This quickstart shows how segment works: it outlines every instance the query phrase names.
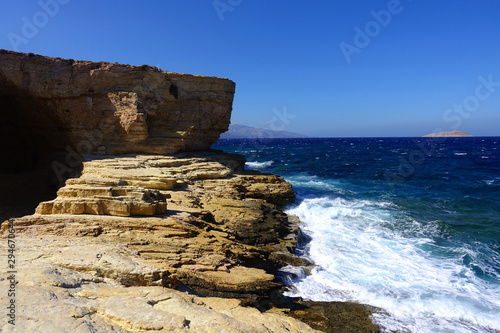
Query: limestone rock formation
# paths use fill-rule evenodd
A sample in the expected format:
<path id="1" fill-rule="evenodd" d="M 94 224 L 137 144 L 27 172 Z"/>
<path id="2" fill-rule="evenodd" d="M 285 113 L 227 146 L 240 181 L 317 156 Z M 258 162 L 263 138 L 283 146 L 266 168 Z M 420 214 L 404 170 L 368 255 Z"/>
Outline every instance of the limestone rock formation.
<path id="1" fill-rule="evenodd" d="M 56 199 L 40 203 L 36 210 L 36 214 L 16 219 L 17 231 L 24 233 L 49 234 L 79 237 L 91 237 L 125 245 L 156 265 L 159 270 L 148 278 L 140 278 L 142 285 L 173 285 L 177 280 L 201 294 L 211 296 L 234 296 L 252 299 L 265 295 L 278 286 L 273 275 L 278 265 L 270 256 L 273 251 L 285 252 L 292 257 L 296 242 L 296 230 L 291 225 L 287 217 L 276 204 L 283 205 L 294 201 L 294 193 L 290 185 L 280 177 L 243 171 L 245 161 L 242 156 L 226 154 L 216 150 L 167 156 L 157 155 L 131 155 L 116 157 L 88 156 L 83 168 L 81 177 L 67 180 L 66 185 L 59 190 Z"/>
<path id="2" fill-rule="evenodd" d="M 295 319 L 281 314 L 263 313 L 252 307 L 245 307 L 240 300 L 196 296 L 152 283 L 162 274 L 156 264 L 146 260 L 124 244 L 111 243 L 98 238 L 86 237 L 77 243 L 74 236 L 34 235 L 22 234 L 17 239 L 19 257 L 16 269 L 16 314 L 15 325 L 10 324 L 6 315 L 0 316 L 0 331 L 5 332 L 86 332 L 208 332 L 316 332 L 307 325 Z M 0 261 L 7 262 L 6 242 L 1 242 Z M 11 281 L 4 276 L 0 280 L 0 290 L 7 290 Z M 0 304 L 6 310 L 9 300 L 5 295 L 1 295 Z"/>
<path id="3" fill-rule="evenodd" d="M 16 257 L 9 277 L 0 277 L 0 288 L 14 288 L 15 296 L 0 295 L 0 305 L 4 308 L 14 300 L 16 304 L 16 325 L 9 324 L 7 316 L 0 316 L 0 331 L 12 332 L 313 332 L 311 327 L 299 321 L 305 318 L 309 325 L 328 332 L 333 320 L 343 328 L 344 313 L 334 319 L 337 307 L 300 303 L 288 317 L 284 306 L 275 313 L 262 313 L 282 286 L 275 277 L 278 269 L 289 263 L 312 267 L 312 263 L 294 254 L 298 239 L 298 226 L 281 208 L 295 200 L 293 188 L 282 177 L 244 170 L 245 157 L 207 149 L 228 128 L 235 84 L 226 79 L 165 72 L 152 67 L 66 60 L 0 50 L 0 147 L 3 158 L 0 162 L 0 217 L 21 216 L 18 203 L 36 203 L 35 214 L 9 219 L 1 224 L 0 237 L 15 239 L 15 250 L 6 242 L 0 242 L 0 261 Z M 360 331 L 356 323 L 345 326 Z M 360 315 L 366 322 L 369 311 Z"/>
<path id="4" fill-rule="evenodd" d="M 282 314 L 261 314 L 254 306 L 267 299 L 280 284 L 276 282 L 274 274 L 280 264 L 272 258 L 272 253 L 287 253 L 291 258 L 297 241 L 296 230 L 278 206 L 294 201 L 294 191 L 281 177 L 242 170 L 246 160 L 241 156 L 226 154 L 218 150 L 165 156 L 155 155 L 131 155 L 115 157 L 87 156 L 81 177 L 68 180 L 54 200 L 40 203 L 35 214 L 11 220 L 15 228 L 20 260 L 17 265 L 18 287 L 18 328 L 29 332 L 35 327 L 48 332 L 57 327 L 65 331 L 98 332 L 110 331 L 123 332 L 141 331 L 182 332 L 250 331 L 255 332 L 314 332 L 309 326 Z M 186 288 L 206 297 L 202 298 L 177 291 Z M 3 319 L 3 331 L 8 332 L 13 328 Z M 2 236 L 7 234 L 9 221 L 2 225 Z M 238 299 L 218 299 L 213 296 Z M 10 281 L 4 280 L 0 284 L 6 285 Z"/>
<path id="5" fill-rule="evenodd" d="M 68 145 L 81 154 L 88 153 L 111 154 L 142 153 L 169 154 L 181 151 L 208 149 L 229 126 L 235 87 L 234 82 L 221 78 L 166 72 L 150 66 L 132 66 L 113 63 L 68 60 L 0 50 L 0 110 L 3 119 L 0 130 L 3 139 L 7 137 L 12 145 L 20 135 L 14 131 L 21 129 L 30 138 L 19 138 L 35 148 L 64 150 Z"/>
<path id="6" fill-rule="evenodd" d="M 81 169 L 82 155 L 87 154 L 109 155 L 133 153 L 156 154 L 170 154 L 178 152 L 208 149 L 229 126 L 235 87 L 234 82 L 222 78 L 167 72 L 151 66 L 134 66 L 112 63 L 71 60 L 0 50 L 0 170 L 0 200 L 6 205 L 0 206 L 0 220 L 12 215 L 21 216 L 33 209 L 39 202 L 51 198 L 66 179 L 77 177 Z M 98 205 L 102 209 L 108 204 L 104 198 Z"/>

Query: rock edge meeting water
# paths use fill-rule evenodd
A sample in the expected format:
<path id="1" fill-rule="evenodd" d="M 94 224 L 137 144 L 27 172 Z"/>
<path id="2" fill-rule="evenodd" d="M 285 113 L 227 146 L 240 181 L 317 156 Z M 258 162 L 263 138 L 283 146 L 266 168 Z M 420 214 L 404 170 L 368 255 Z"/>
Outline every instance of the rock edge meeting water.
<path id="1" fill-rule="evenodd" d="M 500 328 L 500 195 L 500 137 L 474 137 L 470 138 L 392 138 L 268 139 L 260 140 L 242 139 L 220 140 L 213 148 L 246 155 L 248 168 L 281 175 L 294 186 L 298 198 L 296 203 L 288 207 L 287 213 L 297 215 L 303 223 L 302 230 L 309 240 L 299 251 L 317 265 L 308 276 L 298 267 L 284 267 L 290 278 L 289 295 L 317 301 L 353 301 L 381 308 L 372 319 L 386 331 L 437 332 L 498 332 Z M 402 161 L 410 161 L 409 154 L 421 150 L 420 159 L 405 168 Z"/>

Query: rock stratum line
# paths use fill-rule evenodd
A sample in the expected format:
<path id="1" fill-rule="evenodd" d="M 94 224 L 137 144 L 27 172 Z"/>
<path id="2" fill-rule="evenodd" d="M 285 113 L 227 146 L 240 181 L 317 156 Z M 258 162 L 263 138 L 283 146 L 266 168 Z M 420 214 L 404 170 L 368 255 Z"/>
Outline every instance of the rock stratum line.
<path id="1" fill-rule="evenodd" d="M 234 81 L 221 78 L 168 72 L 149 66 L 133 66 L 114 63 L 68 60 L 0 50 L 0 94 L 2 98 L 2 118 L 2 135 L 15 134 L 8 121 L 22 121 L 30 136 L 41 134 L 43 149 L 64 148 L 67 144 L 76 149 L 83 142 L 88 141 L 94 131 L 101 129 L 102 138 L 91 138 L 99 142 L 90 147 L 80 147 L 87 153 L 108 154 L 112 155 L 129 153 L 170 154 L 175 152 L 208 149 L 229 126 L 235 87 Z M 7 111 L 14 108 L 18 111 L 14 114 Z"/>
<path id="2" fill-rule="evenodd" d="M 0 164 L 1 200 L 4 208 L 0 215 L 9 218 L 2 225 L 1 234 L 5 239 L 13 223 L 16 237 L 16 325 L 9 324 L 7 316 L 0 316 L 0 326 L 3 332 L 311 332 L 317 329 L 328 332 L 342 329 L 374 332 L 379 329 L 368 320 L 369 312 L 363 305 L 280 301 L 277 308 L 265 312 L 274 302 L 269 300 L 282 286 L 275 278 L 276 270 L 289 263 L 310 267 L 309 261 L 294 255 L 298 234 L 297 223 L 280 209 L 296 199 L 291 185 L 278 176 L 244 170 L 245 157 L 208 149 L 229 126 L 235 84 L 226 79 L 165 72 L 152 67 L 68 60 L 0 50 L 0 111 L 2 115 L 0 148 L 6 158 Z M 50 179 L 58 176 L 53 163 L 73 170 L 66 174 L 62 186 Z M 1 261 L 7 263 L 7 242 L 0 242 Z M 95 140 L 85 152 L 78 151 L 83 142 L 90 142 L 89 133 Z M 77 152 L 78 166 L 70 164 L 68 151 Z M 35 214 L 23 214 L 26 202 L 30 202 Z M 0 300 L 3 307 L 10 301 L 2 292 Z M 0 288 L 8 288 L 10 281 L 2 278 Z"/>

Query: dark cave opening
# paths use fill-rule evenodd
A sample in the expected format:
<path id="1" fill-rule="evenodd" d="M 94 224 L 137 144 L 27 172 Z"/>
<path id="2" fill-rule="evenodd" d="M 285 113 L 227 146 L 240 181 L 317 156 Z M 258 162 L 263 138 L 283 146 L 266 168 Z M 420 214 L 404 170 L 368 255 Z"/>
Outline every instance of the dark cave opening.
<path id="1" fill-rule="evenodd" d="M 39 202 L 54 199 L 58 189 L 62 184 L 52 165 L 56 161 L 60 161 L 63 157 L 64 145 L 68 143 L 55 115 L 47 106 L 45 101 L 31 97 L 28 93 L 17 88 L 6 80 L 0 77 L 0 223 L 9 218 L 33 214 Z"/>
<path id="2" fill-rule="evenodd" d="M 175 99 L 178 99 L 179 95 L 178 91 L 178 87 L 176 85 L 172 84 L 171 84 L 169 89 L 169 93 L 174 96 Z"/>

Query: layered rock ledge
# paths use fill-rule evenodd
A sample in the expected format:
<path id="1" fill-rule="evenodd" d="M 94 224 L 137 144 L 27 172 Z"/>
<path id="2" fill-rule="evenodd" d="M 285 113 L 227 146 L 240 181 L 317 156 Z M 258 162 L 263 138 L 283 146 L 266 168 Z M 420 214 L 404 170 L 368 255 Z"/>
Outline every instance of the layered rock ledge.
<path id="1" fill-rule="evenodd" d="M 10 318 L 5 315 L 0 316 L 0 325 L 2 332 L 72 332 L 76 333 L 91 332 L 247 332 L 315 332 L 309 326 L 293 318 L 278 314 L 262 313 L 255 308 L 243 306 L 240 300 L 197 296 L 173 289 L 150 284 L 162 270 L 147 261 L 124 244 L 113 244 L 97 238 L 84 238 L 77 241 L 75 237 L 47 235 L 24 235 L 18 239 L 20 259 L 17 264 L 16 309 L 15 327 L 7 322 Z M 9 287 L 9 280 L 2 278 L 0 285 L 2 291 Z M 8 305 L 8 299 L 2 294 L 1 305 L 5 310 Z M 6 260 L 6 249 L 2 247 L 1 260 Z"/>
<path id="2" fill-rule="evenodd" d="M 53 196 L 66 179 L 77 177 L 81 168 L 81 154 L 111 155 L 132 153 L 155 154 L 172 154 L 177 152 L 208 149 L 229 126 L 235 87 L 235 82 L 223 78 L 167 72 L 151 66 L 133 66 L 114 63 L 85 61 L 47 57 L 4 50 L 0 50 L 0 150 L 3 157 L 0 163 L 0 200 L 8 204 L 0 208 L 0 219 L 9 216 L 13 212 L 27 212 L 34 208 L 38 202 Z"/>
<path id="3" fill-rule="evenodd" d="M 5 121 L 0 124 L 0 148 L 5 159 L 0 162 L 0 217 L 11 217 L 1 224 L 0 237 L 15 239 L 15 250 L 6 242 L 0 242 L 0 261 L 16 258 L 8 276 L 0 278 L 1 290 L 14 290 L 14 297 L 2 292 L 0 304 L 5 309 L 14 300 L 16 307 L 15 325 L 10 324 L 8 316 L 0 316 L 0 327 L 3 332 L 313 332 L 313 328 L 328 332 L 343 330 L 373 332 L 379 329 L 369 321 L 370 310 L 358 304 L 295 302 L 283 298 L 279 292 L 282 286 L 275 278 L 277 270 L 288 263 L 307 266 L 312 264 L 294 254 L 299 227 L 281 208 L 295 200 L 292 186 L 277 176 L 244 170 L 245 157 L 207 149 L 229 125 L 235 83 L 226 79 L 165 72 L 153 67 L 66 60 L 0 50 L 0 113 Z M 23 210 L 33 209 L 36 214 L 21 214 Z"/>
<path id="4" fill-rule="evenodd" d="M 259 311 L 243 307 L 238 304 L 254 305 L 271 294 L 273 290 L 280 287 L 273 276 L 279 265 L 269 257 L 275 252 L 292 254 L 296 242 L 295 229 L 278 206 L 293 201 L 294 194 L 290 184 L 277 176 L 251 173 L 243 170 L 244 157 L 215 151 L 205 151 L 167 156 L 149 155 L 132 155 L 116 157 L 86 156 L 81 177 L 68 180 L 54 200 L 40 203 L 35 214 L 11 220 L 15 227 L 21 260 L 18 268 L 20 280 L 19 321 L 28 332 L 33 325 L 41 325 L 49 329 L 56 317 L 70 327 L 86 324 L 90 329 L 113 329 L 117 331 L 152 330 L 209 332 L 222 327 L 248 327 L 256 331 L 268 331 L 276 324 L 298 332 L 310 330 L 304 323 L 279 315 L 261 315 Z M 31 303 L 34 297 L 47 298 L 49 294 L 57 295 L 52 306 L 68 308 L 67 316 L 59 314 L 46 322 L 37 303 Z M 189 290 L 203 296 L 236 297 L 240 299 L 226 302 L 206 299 L 215 304 L 204 307 L 205 301 L 171 290 L 162 289 L 157 287 Z M 219 321 L 219 317 L 230 316 L 232 310 L 247 317 Z M 203 329 L 203 311 L 216 322 Z M 9 221 L 3 224 L 2 234 L 6 236 Z M 194 307 L 201 318 L 191 318 Z M 128 308 L 137 308 L 138 313 L 133 314 Z M 171 308 L 164 307 L 168 303 L 174 304 Z M 256 324 L 242 324 L 248 320 Z M 3 327 L 8 331 L 9 323 Z"/>
<path id="5" fill-rule="evenodd" d="M 219 332 L 314 332 L 310 325 L 324 332 L 348 331 L 377 332 L 378 328 L 367 319 L 371 312 L 360 304 L 299 302 L 295 303 L 278 295 L 282 286 L 275 278 L 276 270 L 290 261 L 300 265 L 310 265 L 308 261 L 293 254 L 297 243 L 297 226 L 279 207 L 295 200 L 291 185 L 278 176 L 243 170 L 244 158 L 214 150 L 165 156 L 151 155 L 131 155 L 115 157 L 86 156 L 81 177 L 68 180 L 54 200 L 40 203 L 35 214 L 8 220 L 2 224 L 1 235 L 7 237 L 11 225 L 15 227 L 16 242 L 17 320 L 15 330 L 49 332 L 57 331 L 94 332 Z M 8 317 L 0 317 L 0 324 L 4 332 L 13 332 L 13 326 L 7 322 Z M 1 242 L 0 259 L 7 262 L 7 242 Z M 10 280 L 2 278 L 0 284 L 4 288 L 9 288 Z M 5 295 L 0 298 L 0 304 L 7 306 L 9 300 Z"/>
<path id="6" fill-rule="evenodd" d="M 63 153 L 68 145 L 79 153 L 118 154 L 134 153 L 169 154 L 181 151 L 208 149 L 229 126 L 235 87 L 235 82 L 223 78 L 167 72 L 151 66 L 134 66 L 112 63 L 71 60 L 0 50 L 0 110 L 3 120 L 0 124 L 1 142 L 8 140 L 12 153 L 23 143 L 34 150 L 60 149 Z"/>
<path id="7" fill-rule="evenodd" d="M 284 213 L 275 205 L 288 203 L 295 199 L 291 186 L 278 176 L 243 172 L 244 159 L 238 155 L 231 155 L 215 151 L 205 151 L 167 156 L 149 155 L 135 155 L 116 157 L 86 157 L 90 160 L 85 162 L 81 177 L 69 180 L 59 191 L 56 199 L 40 203 L 36 210 L 36 214 L 16 219 L 17 232 L 92 238 L 125 245 L 157 268 L 156 274 L 135 277 L 135 285 L 174 285 L 179 281 L 199 294 L 210 296 L 236 296 L 254 299 L 259 295 L 265 295 L 278 286 L 274 281 L 275 262 L 269 259 L 271 253 L 277 251 L 293 252 L 296 243 L 295 230 Z"/>

